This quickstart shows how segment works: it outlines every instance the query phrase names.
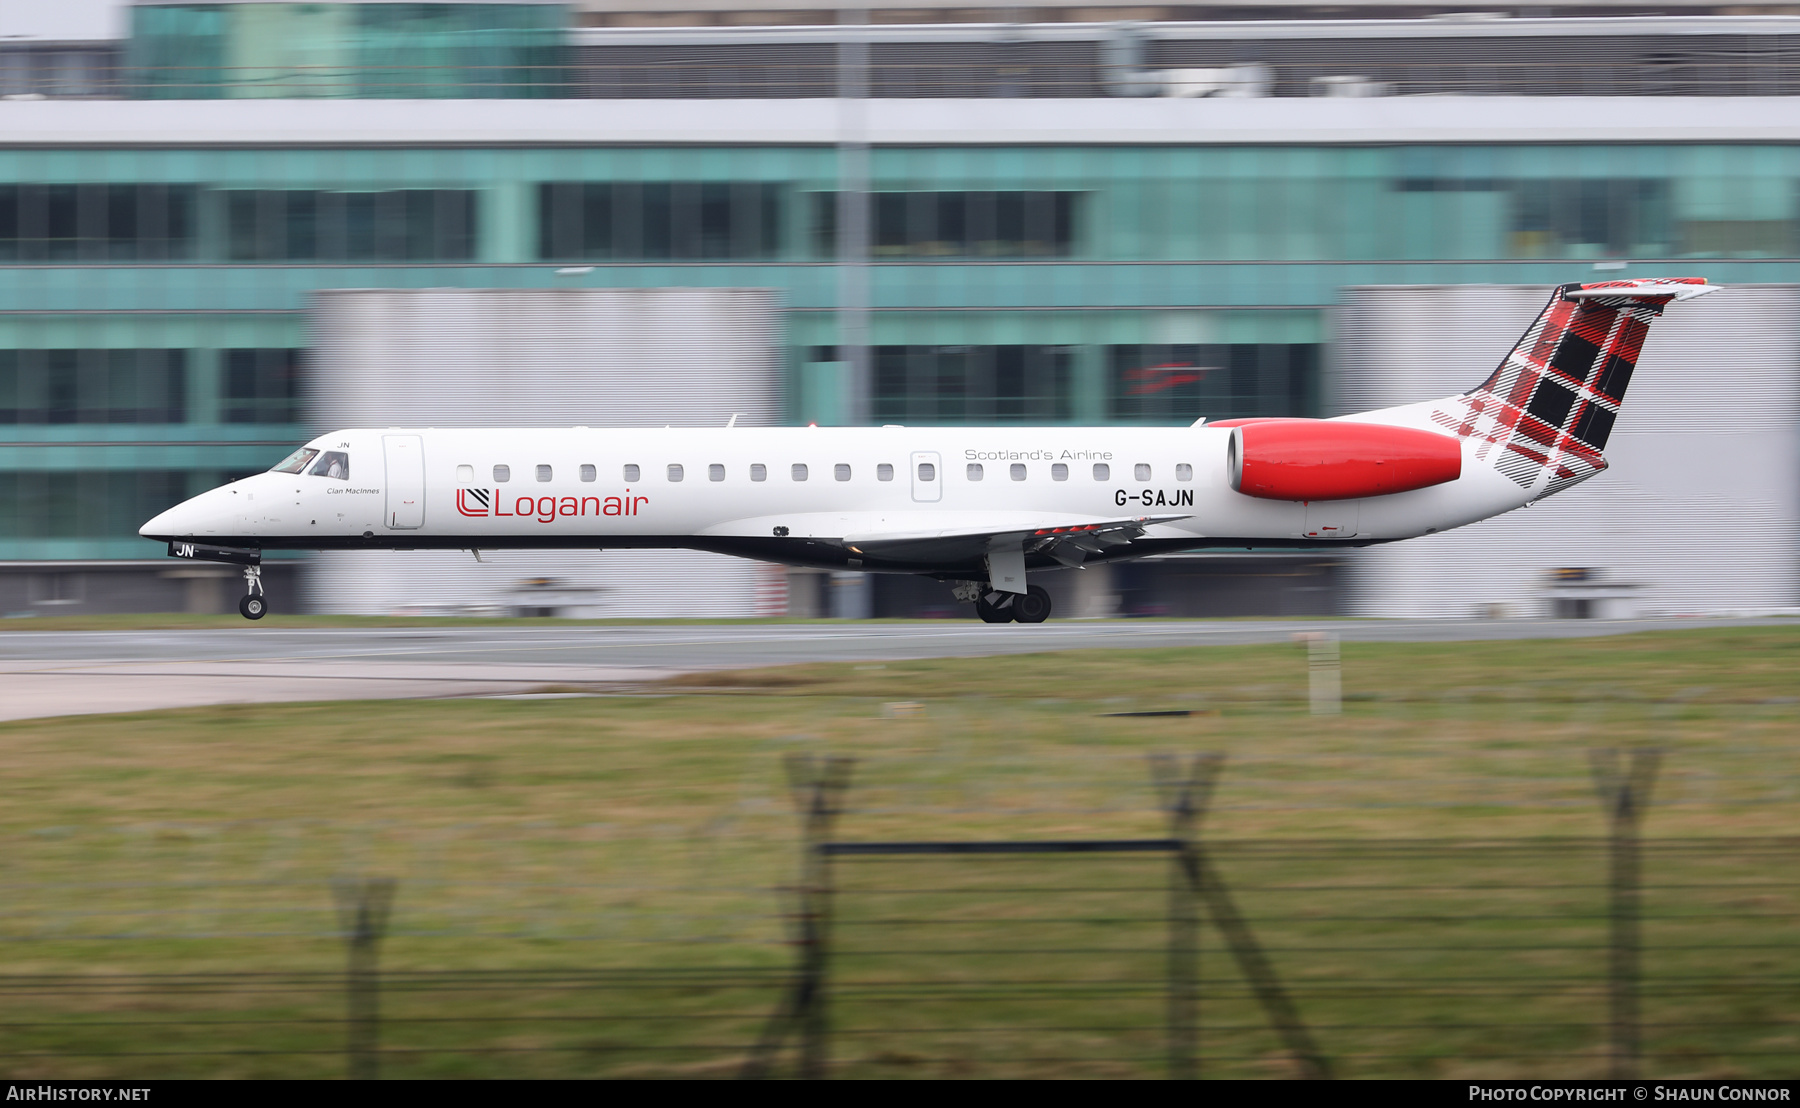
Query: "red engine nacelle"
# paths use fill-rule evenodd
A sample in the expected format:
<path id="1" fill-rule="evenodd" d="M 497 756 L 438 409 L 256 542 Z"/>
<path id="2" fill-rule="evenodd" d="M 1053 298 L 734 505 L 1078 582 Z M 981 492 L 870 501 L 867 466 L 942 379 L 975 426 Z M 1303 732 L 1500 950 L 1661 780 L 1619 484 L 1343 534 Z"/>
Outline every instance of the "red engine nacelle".
<path id="1" fill-rule="evenodd" d="M 1363 423 L 1297 419 L 1277 419 L 1253 421 L 1230 421 L 1232 432 L 1227 455 L 1228 479 L 1233 490 L 1257 498 L 1296 501 L 1326 501 L 1387 495 L 1428 487 L 1457 479 L 1461 474 L 1462 448 L 1457 438 L 1422 430 Z"/>

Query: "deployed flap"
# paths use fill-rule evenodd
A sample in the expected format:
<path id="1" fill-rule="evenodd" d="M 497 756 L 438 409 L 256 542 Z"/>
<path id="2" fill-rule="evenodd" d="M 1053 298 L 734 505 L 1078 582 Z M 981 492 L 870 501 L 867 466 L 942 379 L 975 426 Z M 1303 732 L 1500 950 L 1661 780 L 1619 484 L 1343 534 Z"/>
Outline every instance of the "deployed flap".
<path id="1" fill-rule="evenodd" d="M 1182 519 L 1186 516 L 1144 516 L 1084 521 L 1067 517 L 1040 517 L 1022 525 L 1018 522 L 995 520 L 992 524 L 909 531 L 850 533 L 844 536 L 845 540 L 863 546 L 928 539 L 961 538 L 980 538 L 996 540 L 1023 540 L 1028 549 L 1033 546 L 1033 540 L 1062 536 L 1093 536 L 1129 530 L 1140 535 L 1146 525 Z"/>
<path id="2" fill-rule="evenodd" d="M 1063 519 L 1044 519 L 1041 526 L 1025 528 L 999 528 L 989 527 L 908 534 L 901 533 L 846 536 L 845 542 L 872 556 L 908 560 L 953 560 L 959 557 L 981 555 L 1017 543 L 1022 555 L 1045 553 L 1065 565 L 1078 565 L 1089 556 L 1128 543 L 1145 533 L 1146 527 L 1186 517 L 1164 516 L 1073 522 Z"/>
<path id="3" fill-rule="evenodd" d="M 1188 518 L 1182 515 L 1099 518 L 1012 511 L 903 511 L 893 512 L 810 513 L 742 519 L 707 529 L 705 536 L 759 537 L 773 535 L 841 544 L 867 556 L 902 561 L 979 560 L 998 545 L 1018 542 L 1025 553 L 1046 553 L 1066 565 L 1077 565 L 1087 557 L 1138 538 L 1148 526 Z"/>
<path id="4" fill-rule="evenodd" d="M 1061 528 L 1064 533 L 1073 528 L 1122 526 L 1137 523 L 1159 523 L 1188 518 L 1187 513 L 1158 516 L 1099 517 L 1027 511 L 938 510 L 926 508 L 891 511 L 810 512 L 751 517 L 714 525 L 699 534 L 715 537 L 759 537 L 772 535 L 777 526 L 795 538 L 881 542 L 925 539 L 1011 535 L 1021 538 L 1036 532 L 1048 534 Z"/>

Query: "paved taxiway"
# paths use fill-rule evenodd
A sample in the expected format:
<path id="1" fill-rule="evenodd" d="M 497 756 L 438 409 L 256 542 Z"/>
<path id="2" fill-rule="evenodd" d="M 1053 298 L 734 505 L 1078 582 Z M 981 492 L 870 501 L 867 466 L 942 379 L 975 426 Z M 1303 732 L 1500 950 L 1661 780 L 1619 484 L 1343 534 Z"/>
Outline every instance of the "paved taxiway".
<path id="1" fill-rule="evenodd" d="M 1787 619 L 1670 619 L 1621 621 L 1445 620 L 1069 621 L 1033 626 L 961 622 L 882 623 L 469 626 L 329 629 L 249 626 L 227 630 L 83 632 L 39 631 L 0 632 L 0 720 L 225 703 L 489 695 L 528 692 L 546 687 L 626 687 L 684 672 L 827 661 L 881 661 L 1026 653 L 1056 650 L 1250 644 L 1288 641 L 1297 631 L 1331 630 L 1347 641 L 1419 642 L 1583 637 L 1675 628 L 1766 625 Z"/>

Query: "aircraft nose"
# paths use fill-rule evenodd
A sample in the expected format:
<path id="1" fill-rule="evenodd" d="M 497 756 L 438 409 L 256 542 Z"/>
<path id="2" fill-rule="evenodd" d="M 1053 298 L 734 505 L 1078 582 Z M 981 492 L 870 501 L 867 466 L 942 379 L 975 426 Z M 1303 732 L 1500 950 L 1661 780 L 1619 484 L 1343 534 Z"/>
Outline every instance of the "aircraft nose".
<path id="1" fill-rule="evenodd" d="M 193 520 L 195 499 L 191 499 L 161 512 L 141 526 L 139 530 L 140 536 L 148 538 L 169 539 L 194 532 Z"/>
<path id="2" fill-rule="evenodd" d="M 140 536 L 150 538 L 166 536 L 173 533 L 170 529 L 170 524 L 176 513 L 176 508 L 171 508 L 155 516 L 140 527 L 139 532 Z"/>

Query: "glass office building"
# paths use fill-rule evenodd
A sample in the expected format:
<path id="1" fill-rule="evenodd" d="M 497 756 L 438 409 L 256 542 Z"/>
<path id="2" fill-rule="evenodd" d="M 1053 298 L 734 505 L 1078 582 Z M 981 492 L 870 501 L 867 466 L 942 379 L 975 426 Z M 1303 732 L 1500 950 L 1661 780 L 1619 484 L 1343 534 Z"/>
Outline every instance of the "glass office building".
<path id="1" fill-rule="evenodd" d="M 134 527 L 171 502 L 269 463 L 305 434 L 308 294 L 325 288 L 742 286 L 779 289 L 785 307 L 789 419 L 842 423 L 852 396 L 839 326 L 839 152 L 829 131 L 784 142 L 695 124 L 608 138 L 607 120 L 647 112 L 645 102 L 495 101 L 479 116 L 454 103 L 388 104 L 408 126 L 382 130 L 353 105 L 309 104 L 260 126 L 259 105 L 160 99 L 170 87 L 149 81 L 137 103 L 0 104 L 0 114 L 68 110 L 0 141 L 0 562 L 78 565 L 157 557 Z M 1319 142 L 1318 128 L 1286 124 L 1245 141 L 1055 141 L 1058 101 L 1012 101 L 1042 126 L 1011 141 L 939 100 L 937 140 L 874 141 L 869 163 L 868 415 L 878 422 L 1188 423 L 1199 417 L 1328 414 L 1330 313 L 1344 286 L 1453 283 L 1546 284 L 1591 278 L 1596 266 L 1634 276 L 1693 271 L 1726 283 L 1800 280 L 1800 145 L 1779 141 L 1601 141 L 1485 141 L 1479 124 L 1457 141 Z M 157 58 L 171 33 L 228 40 L 233 8 L 282 9 L 254 4 L 141 6 L 131 58 Z M 360 67 L 375 73 L 385 24 L 361 10 L 405 5 L 346 5 Z M 504 4 L 501 41 L 527 43 L 560 8 Z M 550 135 L 537 112 L 580 105 L 585 123 Z M 758 101 L 742 120 L 804 113 L 800 102 Z M 1660 101 L 1644 97 L 1632 108 L 1654 117 Z M 1156 105 L 1102 100 L 1122 112 Z"/>
<path id="2" fill-rule="evenodd" d="M 527 98 L 562 94 L 568 15 L 564 5 L 527 3 L 287 3 L 255 1 L 217 4 L 159 3 L 134 6 L 132 35 L 125 52 L 127 87 L 134 96 L 158 99 L 281 98 Z"/>

